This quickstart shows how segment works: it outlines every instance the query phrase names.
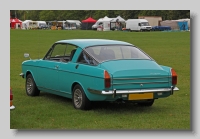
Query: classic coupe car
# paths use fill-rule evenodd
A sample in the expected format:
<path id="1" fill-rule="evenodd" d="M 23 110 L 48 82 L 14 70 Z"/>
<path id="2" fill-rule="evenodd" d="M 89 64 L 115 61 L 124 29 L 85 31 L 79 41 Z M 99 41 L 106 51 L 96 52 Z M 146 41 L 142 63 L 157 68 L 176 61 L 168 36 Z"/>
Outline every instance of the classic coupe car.
<path id="1" fill-rule="evenodd" d="M 68 40 L 61 40 L 54 43 L 43 58 L 39 59 L 31 59 L 27 52 L 23 55 L 31 60 L 22 61 L 22 72 L 20 76 L 25 79 L 25 89 L 28 96 L 38 96 L 42 92 L 46 92 L 72 99 L 73 105 L 75 109 L 87 110 L 92 108 L 92 102 L 99 101 L 116 101 L 133 102 L 143 106 L 152 106 L 155 99 L 165 98 L 171 95 L 176 91 L 179 90 L 176 86 L 177 82 L 177 75 L 174 69 L 166 66 L 160 65 L 151 57 L 135 45 L 122 41 L 102 39 L 72 39 Z"/>

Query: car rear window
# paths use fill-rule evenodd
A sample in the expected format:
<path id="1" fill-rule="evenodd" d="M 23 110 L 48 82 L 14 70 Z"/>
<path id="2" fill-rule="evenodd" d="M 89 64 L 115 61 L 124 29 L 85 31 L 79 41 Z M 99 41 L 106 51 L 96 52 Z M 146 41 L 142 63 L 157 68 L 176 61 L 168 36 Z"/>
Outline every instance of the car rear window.
<path id="1" fill-rule="evenodd" d="M 85 50 L 98 61 L 101 62 L 109 60 L 124 59 L 151 59 L 148 55 L 138 48 L 134 46 L 118 45 L 109 45 L 107 46 L 99 46 L 87 47 Z"/>

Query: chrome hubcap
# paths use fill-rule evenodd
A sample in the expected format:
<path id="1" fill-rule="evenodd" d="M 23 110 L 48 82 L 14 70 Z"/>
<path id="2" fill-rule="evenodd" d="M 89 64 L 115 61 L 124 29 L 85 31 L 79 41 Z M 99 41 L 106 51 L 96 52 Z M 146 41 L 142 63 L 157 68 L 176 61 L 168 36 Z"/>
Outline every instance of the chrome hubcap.
<path id="1" fill-rule="evenodd" d="M 33 82 L 31 78 L 29 78 L 28 77 L 26 86 L 27 90 L 27 93 L 30 94 L 31 94 L 33 87 Z"/>
<path id="2" fill-rule="evenodd" d="M 74 93 L 74 103 L 77 108 L 80 108 L 82 104 L 82 94 L 80 90 L 78 89 L 76 89 Z"/>

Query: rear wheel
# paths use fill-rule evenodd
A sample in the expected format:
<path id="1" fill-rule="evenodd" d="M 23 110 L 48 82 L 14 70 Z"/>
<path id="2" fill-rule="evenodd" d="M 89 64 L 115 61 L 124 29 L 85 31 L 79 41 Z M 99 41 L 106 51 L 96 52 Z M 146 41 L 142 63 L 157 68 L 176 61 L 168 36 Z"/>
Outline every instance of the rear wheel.
<path id="1" fill-rule="evenodd" d="M 28 74 L 26 78 L 25 89 L 26 87 L 26 94 L 29 96 L 38 96 L 40 92 L 40 90 L 38 90 L 38 89 L 33 78 L 31 74 Z"/>
<path id="2" fill-rule="evenodd" d="M 73 90 L 73 94 L 72 99 L 74 108 L 76 109 L 87 110 L 91 109 L 91 103 L 90 101 L 85 94 L 85 93 L 81 86 L 77 84 L 74 88 Z"/>
<path id="3" fill-rule="evenodd" d="M 148 100 L 141 102 L 136 103 L 140 106 L 148 107 L 153 105 L 154 101 L 154 99 L 150 99 L 152 100 Z"/>

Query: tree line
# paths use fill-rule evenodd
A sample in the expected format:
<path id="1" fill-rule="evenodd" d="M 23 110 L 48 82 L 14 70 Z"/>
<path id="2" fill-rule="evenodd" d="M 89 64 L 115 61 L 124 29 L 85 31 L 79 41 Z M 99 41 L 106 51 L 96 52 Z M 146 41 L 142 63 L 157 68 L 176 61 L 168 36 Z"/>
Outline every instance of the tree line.
<path id="1" fill-rule="evenodd" d="M 71 20 L 79 20 L 81 21 L 88 18 L 89 17 L 91 17 L 97 20 L 106 16 L 108 16 L 110 18 L 114 18 L 118 16 L 120 16 L 126 20 L 129 19 L 137 19 L 139 15 L 140 16 L 161 16 L 162 18 L 162 20 L 175 20 L 185 18 L 190 18 L 190 10 L 10 10 L 10 14 L 11 18 L 17 18 L 23 21 L 25 20 L 44 21 L 51 21 L 58 20 L 56 21 Z"/>

